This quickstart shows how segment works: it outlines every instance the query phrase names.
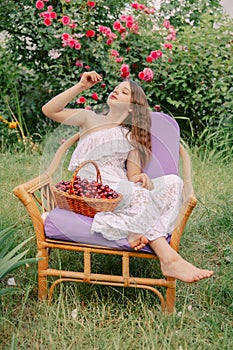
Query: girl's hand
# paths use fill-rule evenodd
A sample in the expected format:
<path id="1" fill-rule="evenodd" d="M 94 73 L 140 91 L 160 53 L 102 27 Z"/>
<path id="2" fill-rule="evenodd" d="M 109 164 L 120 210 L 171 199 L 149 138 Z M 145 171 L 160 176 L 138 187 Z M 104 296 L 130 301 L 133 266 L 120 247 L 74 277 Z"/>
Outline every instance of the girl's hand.
<path id="1" fill-rule="evenodd" d="M 86 90 L 87 89 L 89 89 L 96 84 L 101 81 L 102 81 L 102 77 L 96 72 L 94 71 L 90 71 L 92 72 L 84 72 L 81 77 L 79 84 L 83 86 L 81 87 Z"/>
<path id="2" fill-rule="evenodd" d="M 136 175 L 134 175 L 133 180 L 134 183 L 140 183 L 138 182 L 142 183 L 142 187 L 148 189 L 148 190 L 152 190 L 154 187 L 153 183 L 147 174 L 143 173 Z"/>

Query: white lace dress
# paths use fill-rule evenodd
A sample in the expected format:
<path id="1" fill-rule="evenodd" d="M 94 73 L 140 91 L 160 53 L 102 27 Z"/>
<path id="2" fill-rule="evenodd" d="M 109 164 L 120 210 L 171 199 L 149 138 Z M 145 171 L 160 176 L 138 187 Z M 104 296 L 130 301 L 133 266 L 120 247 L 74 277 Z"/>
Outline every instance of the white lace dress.
<path id="1" fill-rule="evenodd" d="M 129 232 L 137 234 L 143 234 L 150 241 L 163 236 L 166 237 L 172 233 L 182 201 L 182 196 L 183 182 L 177 175 L 166 175 L 152 180 L 154 185 L 154 189 L 150 191 L 141 187 L 141 185 L 128 181 L 125 167 L 125 163 L 129 152 L 133 147 L 126 137 L 128 130 L 119 126 L 112 128 L 96 131 L 86 136 L 80 140 L 72 156 L 69 166 L 69 170 L 73 172 L 82 161 L 89 160 L 93 160 L 97 163 L 101 173 L 103 184 L 107 184 L 118 192 L 123 194 L 123 199 L 113 212 L 101 212 L 96 214 L 93 220 L 92 227 L 92 232 L 100 232 L 107 240 L 115 240 L 127 237 Z M 96 179 L 96 170 L 91 163 L 80 169 L 79 175 L 83 178 L 90 180 Z"/>

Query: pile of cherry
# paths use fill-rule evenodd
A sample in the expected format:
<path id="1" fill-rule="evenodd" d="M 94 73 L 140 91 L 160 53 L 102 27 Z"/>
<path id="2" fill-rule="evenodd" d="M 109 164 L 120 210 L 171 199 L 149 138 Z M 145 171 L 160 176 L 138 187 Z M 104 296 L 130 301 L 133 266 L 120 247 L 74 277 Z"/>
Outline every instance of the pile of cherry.
<path id="1" fill-rule="evenodd" d="M 103 199 L 113 199 L 118 198 L 118 193 L 107 185 L 103 185 L 103 184 L 96 181 L 92 181 L 90 182 L 86 179 L 82 179 L 78 176 L 77 175 L 75 179 L 73 182 L 73 193 L 72 192 L 71 186 L 71 182 L 69 181 L 65 181 L 63 180 L 55 184 L 55 186 L 57 189 L 65 192 L 71 194 L 71 193 L 77 195 L 77 196 L 90 198 Z"/>

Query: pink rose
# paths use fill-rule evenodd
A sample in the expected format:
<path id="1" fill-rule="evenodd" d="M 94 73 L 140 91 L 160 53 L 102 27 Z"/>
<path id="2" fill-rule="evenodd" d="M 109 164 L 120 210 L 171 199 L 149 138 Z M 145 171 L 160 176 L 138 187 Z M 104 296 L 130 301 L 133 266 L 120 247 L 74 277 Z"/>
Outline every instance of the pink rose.
<path id="1" fill-rule="evenodd" d="M 147 82 L 151 82 L 153 80 L 154 76 L 154 75 L 153 71 L 149 68 L 145 68 L 142 72 L 139 72 L 139 79 L 143 80 Z"/>
<path id="2" fill-rule="evenodd" d="M 115 61 L 118 63 L 121 63 L 123 61 L 123 57 L 116 57 Z"/>
<path id="3" fill-rule="evenodd" d="M 169 28 L 170 26 L 170 21 L 168 20 L 164 20 L 163 25 L 165 28 Z"/>
<path id="4" fill-rule="evenodd" d="M 86 101 L 85 97 L 81 96 L 82 97 L 79 97 L 76 101 L 77 104 L 84 104 Z"/>
<path id="5" fill-rule="evenodd" d="M 83 62 L 79 60 L 78 59 L 75 63 L 76 66 L 82 68 L 83 66 Z"/>
<path id="6" fill-rule="evenodd" d="M 150 56 L 155 60 L 161 57 L 162 56 L 162 52 L 159 50 L 154 50 L 156 51 L 151 51 Z"/>
<path id="7" fill-rule="evenodd" d="M 158 58 L 162 57 L 163 53 L 159 50 L 157 50 L 157 56 Z"/>
<path id="8" fill-rule="evenodd" d="M 94 37 L 95 35 L 95 31 L 93 30 L 87 30 L 86 35 L 88 37 Z"/>
<path id="9" fill-rule="evenodd" d="M 75 48 L 75 38 L 74 40 L 71 36 L 71 38 L 69 38 L 67 43 L 69 47 L 73 48 L 74 46 Z"/>
<path id="10" fill-rule="evenodd" d="M 122 26 L 119 20 L 118 20 L 114 22 L 113 27 L 115 30 L 120 30 L 118 29 Z"/>
<path id="11" fill-rule="evenodd" d="M 139 29 L 139 27 L 137 23 L 133 23 L 132 28 L 131 26 L 130 31 L 136 34 L 137 34 L 137 33 Z"/>
<path id="12" fill-rule="evenodd" d="M 143 70 L 144 74 L 144 80 L 148 82 L 152 81 L 154 76 L 154 75 L 153 71 L 149 68 L 146 68 Z"/>
<path id="13" fill-rule="evenodd" d="M 176 36 L 172 34 L 170 34 L 165 38 L 170 41 L 174 41 L 176 38 Z"/>
<path id="14" fill-rule="evenodd" d="M 126 21 L 129 21 L 134 22 L 134 17 L 130 15 L 126 17 Z"/>
<path id="15" fill-rule="evenodd" d="M 92 96 L 93 99 L 97 101 L 99 100 L 98 94 L 97 93 L 93 93 Z"/>
<path id="16" fill-rule="evenodd" d="M 54 11 L 50 13 L 50 17 L 53 19 L 56 19 L 57 17 L 56 11 L 55 13 Z"/>
<path id="17" fill-rule="evenodd" d="M 50 19 L 51 18 L 44 18 L 44 23 L 46 26 L 50 26 L 52 23 Z"/>
<path id="18" fill-rule="evenodd" d="M 145 5 L 141 4 L 139 4 L 139 8 L 142 10 L 143 10 L 147 7 Z"/>
<path id="19" fill-rule="evenodd" d="M 138 73 L 138 76 L 140 80 L 143 80 L 144 78 L 144 72 L 142 71 Z"/>
<path id="20" fill-rule="evenodd" d="M 137 10 L 139 10 L 139 6 L 138 2 L 135 2 L 131 4 L 131 7 Z"/>
<path id="21" fill-rule="evenodd" d="M 77 41 L 75 41 L 75 48 L 76 50 L 80 50 L 81 48 L 81 44 Z"/>
<path id="22" fill-rule="evenodd" d="M 106 42 L 107 45 L 111 45 L 112 44 L 114 40 L 112 39 L 108 39 Z"/>
<path id="23" fill-rule="evenodd" d="M 164 48 L 168 49 L 172 49 L 172 47 L 173 47 L 171 43 L 165 43 L 164 46 Z"/>
<path id="24" fill-rule="evenodd" d="M 155 105 L 154 108 L 155 111 L 160 112 L 161 110 L 161 106 L 159 105 Z"/>
<path id="25" fill-rule="evenodd" d="M 61 36 L 62 39 L 66 41 L 67 40 L 70 38 L 70 34 L 66 33 L 63 33 Z"/>
<path id="26" fill-rule="evenodd" d="M 147 62 L 150 63 L 154 60 L 153 59 L 152 56 L 147 56 L 146 59 Z"/>
<path id="27" fill-rule="evenodd" d="M 127 28 L 132 28 L 133 26 L 133 21 L 127 21 L 126 24 Z"/>
<path id="28" fill-rule="evenodd" d="M 130 75 L 129 66 L 130 65 L 122 64 L 120 71 L 121 71 L 121 77 L 126 78 Z"/>
<path id="29" fill-rule="evenodd" d="M 65 15 L 66 16 L 63 16 L 61 20 L 63 25 L 68 25 L 70 22 L 70 18 L 69 17 Z"/>
<path id="30" fill-rule="evenodd" d="M 44 8 L 44 2 L 42 1 L 37 1 L 36 3 L 36 7 L 37 9 L 41 9 Z"/>
<path id="31" fill-rule="evenodd" d="M 115 50 L 111 50 L 111 56 L 119 56 L 119 52 Z"/>
<path id="32" fill-rule="evenodd" d="M 157 51 L 151 51 L 150 55 L 152 58 L 153 59 L 157 59 L 158 58 Z"/>
<path id="33" fill-rule="evenodd" d="M 127 72 L 129 71 L 129 65 L 123 64 L 121 67 L 121 72 L 124 72 L 122 73 Z"/>
<path id="34" fill-rule="evenodd" d="M 95 4 L 97 3 L 90 1 L 88 1 L 87 4 L 87 6 L 91 7 L 95 7 Z"/>
<path id="35" fill-rule="evenodd" d="M 123 26 L 122 25 L 120 21 L 118 20 L 114 22 L 113 27 L 113 28 L 119 32 L 120 33 L 124 33 L 125 31 L 125 27 Z"/>
<path id="36" fill-rule="evenodd" d="M 77 27 L 77 24 L 73 22 L 69 24 L 69 26 L 72 30 L 73 29 Z"/>

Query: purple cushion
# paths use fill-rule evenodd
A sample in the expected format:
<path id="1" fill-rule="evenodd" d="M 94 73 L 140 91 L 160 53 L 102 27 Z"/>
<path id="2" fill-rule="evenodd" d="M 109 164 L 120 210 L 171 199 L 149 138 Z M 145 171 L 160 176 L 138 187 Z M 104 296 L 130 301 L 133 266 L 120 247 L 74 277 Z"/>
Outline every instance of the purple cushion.
<path id="1" fill-rule="evenodd" d="M 48 215 L 45 220 L 44 228 L 46 237 L 51 239 L 69 241 L 73 242 L 77 242 L 81 244 L 88 244 L 130 251 L 130 250 L 134 250 L 129 246 L 127 239 L 122 239 L 115 241 L 111 241 L 104 238 L 100 233 L 96 233 L 92 234 L 91 231 L 92 218 L 66 210 L 58 208 L 54 208 Z M 153 253 L 152 249 L 147 245 L 140 251 L 146 252 Z"/>
<path id="2" fill-rule="evenodd" d="M 144 170 L 151 178 L 156 178 L 165 175 L 169 174 L 173 174 L 178 175 L 179 155 L 180 133 L 179 125 L 177 124 L 176 120 L 168 115 L 162 113 L 156 112 L 152 112 L 152 123 L 151 127 L 152 143 L 152 157 L 149 163 Z"/>

